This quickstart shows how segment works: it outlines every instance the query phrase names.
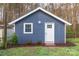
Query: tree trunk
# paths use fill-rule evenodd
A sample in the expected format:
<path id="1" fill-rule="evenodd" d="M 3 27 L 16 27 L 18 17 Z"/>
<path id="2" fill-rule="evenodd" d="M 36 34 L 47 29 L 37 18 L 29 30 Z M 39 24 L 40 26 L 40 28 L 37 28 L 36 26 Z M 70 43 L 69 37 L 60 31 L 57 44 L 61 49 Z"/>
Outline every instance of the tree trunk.
<path id="1" fill-rule="evenodd" d="M 3 47 L 4 49 L 7 48 L 7 13 L 6 9 L 6 5 L 5 3 L 4 12 L 3 18 L 4 26 L 4 31 L 3 42 Z"/>

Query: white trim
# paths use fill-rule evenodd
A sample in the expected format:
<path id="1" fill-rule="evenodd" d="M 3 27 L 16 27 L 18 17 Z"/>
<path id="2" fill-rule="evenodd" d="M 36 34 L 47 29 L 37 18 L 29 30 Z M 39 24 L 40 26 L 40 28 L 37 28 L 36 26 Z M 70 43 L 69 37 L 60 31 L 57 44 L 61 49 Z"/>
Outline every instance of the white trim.
<path id="1" fill-rule="evenodd" d="M 28 13 L 17 19 L 9 23 L 9 25 L 13 24 L 25 17 L 26 17 L 35 12 L 39 10 L 40 10 L 48 14 L 53 17 L 58 18 L 56 19 L 68 25 L 70 25 L 72 24 L 62 19 L 51 13 L 45 10 L 40 7 L 39 7 L 34 10 Z"/>
<path id="2" fill-rule="evenodd" d="M 47 28 L 46 24 L 54 24 L 54 36 L 53 45 L 55 45 L 55 23 L 51 22 L 46 22 L 45 25 L 45 34 L 46 32 L 46 26 Z M 46 37 L 45 35 L 45 39 L 46 41 Z M 46 42 L 45 41 L 45 43 L 46 43 Z"/>
<path id="3" fill-rule="evenodd" d="M 66 45 L 66 25 L 65 23 L 64 30 L 64 42 Z"/>
<path id="4" fill-rule="evenodd" d="M 24 23 L 23 26 L 23 33 L 26 34 L 33 34 L 33 23 Z M 31 32 L 25 32 L 25 25 L 27 24 L 31 24 Z"/>

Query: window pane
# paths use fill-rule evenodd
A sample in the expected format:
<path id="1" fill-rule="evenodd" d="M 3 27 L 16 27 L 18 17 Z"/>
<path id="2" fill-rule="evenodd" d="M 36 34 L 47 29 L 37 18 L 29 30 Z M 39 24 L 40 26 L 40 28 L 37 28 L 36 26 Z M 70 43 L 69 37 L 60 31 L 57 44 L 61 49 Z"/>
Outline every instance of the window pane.
<path id="1" fill-rule="evenodd" d="M 26 24 L 25 27 L 25 32 L 31 32 L 31 24 Z"/>
<path id="2" fill-rule="evenodd" d="M 52 25 L 47 25 L 47 28 L 52 28 Z"/>
<path id="3" fill-rule="evenodd" d="M 25 29 L 25 32 L 31 32 L 31 29 Z"/>

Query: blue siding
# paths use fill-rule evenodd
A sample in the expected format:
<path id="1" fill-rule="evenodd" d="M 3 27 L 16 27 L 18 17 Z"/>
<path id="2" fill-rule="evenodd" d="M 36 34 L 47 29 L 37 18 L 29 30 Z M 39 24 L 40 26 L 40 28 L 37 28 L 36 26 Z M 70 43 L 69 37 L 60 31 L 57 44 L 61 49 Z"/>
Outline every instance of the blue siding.
<path id="1" fill-rule="evenodd" d="M 15 25 L 15 30 L 19 40 L 18 42 L 19 44 L 23 44 L 27 42 L 28 40 L 32 40 L 33 43 L 35 43 L 39 41 L 44 42 L 45 38 L 45 22 L 50 22 L 55 23 L 55 43 L 64 43 L 64 25 L 66 25 L 62 22 L 53 17 L 52 17 L 49 15 L 39 10 L 38 11 L 32 14 L 27 17 L 26 17 L 19 21 L 15 23 L 16 27 Z M 33 34 L 24 34 L 23 31 L 23 23 L 33 23 Z M 41 23 L 39 24 L 38 22 L 40 19 Z"/>

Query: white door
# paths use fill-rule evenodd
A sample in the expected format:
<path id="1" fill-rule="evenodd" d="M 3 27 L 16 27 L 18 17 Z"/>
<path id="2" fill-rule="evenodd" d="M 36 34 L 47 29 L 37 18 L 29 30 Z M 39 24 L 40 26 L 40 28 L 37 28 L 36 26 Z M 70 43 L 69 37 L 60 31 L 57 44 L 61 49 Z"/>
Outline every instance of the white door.
<path id="1" fill-rule="evenodd" d="M 49 45 L 53 45 L 54 43 L 54 23 L 45 23 L 45 44 Z"/>

